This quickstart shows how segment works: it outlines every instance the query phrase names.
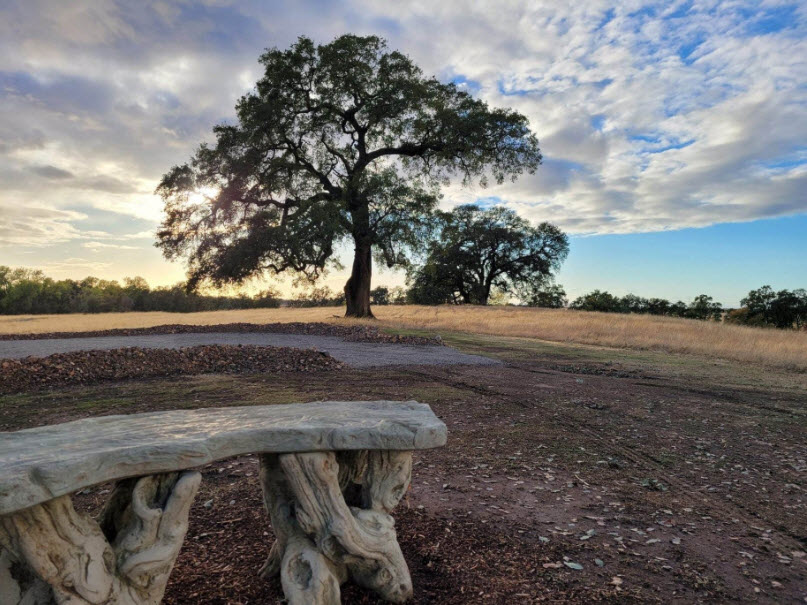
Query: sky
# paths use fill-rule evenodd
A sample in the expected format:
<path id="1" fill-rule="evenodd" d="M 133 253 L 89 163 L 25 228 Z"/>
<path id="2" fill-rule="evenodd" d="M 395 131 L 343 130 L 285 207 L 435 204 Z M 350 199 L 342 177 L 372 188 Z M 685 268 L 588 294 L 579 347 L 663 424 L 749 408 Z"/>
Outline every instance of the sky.
<path id="1" fill-rule="evenodd" d="M 418 63 L 427 74 L 455 83 L 494 106 L 511 107 L 525 114 L 540 140 L 545 162 L 534 175 L 484 189 L 453 184 L 444 189 L 444 207 L 463 203 L 504 204 L 532 221 L 551 221 L 571 234 L 571 253 L 558 278 L 572 298 L 593 289 L 688 300 L 703 292 L 732 307 L 751 289 L 768 283 L 775 288 L 807 287 L 807 3 L 782 1 L 543 2 L 451 2 L 304 1 L 282 2 L 211 0 L 199 2 L 4 0 L 0 2 L 0 265 L 36 267 L 57 278 L 144 276 L 153 286 L 182 281 L 184 266 L 165 261 L 153 245 L 163 203 L 153 192 L 163 172 L 187 160 L 201 141 L 211 140 L 214 124 L 234 120 L 234 103 L 261 76 L 257 58 L 266 47 L 287 47 L 302 34 L 324 43 L 343 33 L 378 34 Z M 376 271 L 375 283 L 402 284 L 402 274 Z M 334 271 L 324 283 L 340 290 L 347 274 Z"/>

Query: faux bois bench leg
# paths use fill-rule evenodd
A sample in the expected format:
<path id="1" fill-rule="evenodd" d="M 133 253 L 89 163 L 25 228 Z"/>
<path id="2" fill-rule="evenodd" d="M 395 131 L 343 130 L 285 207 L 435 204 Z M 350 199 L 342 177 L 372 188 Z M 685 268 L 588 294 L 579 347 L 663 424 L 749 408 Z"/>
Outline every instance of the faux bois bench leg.
<path id="1" fill-rule="evenodd" d="M 0 518 L 0 603 L 14 605 L 157 605 L 162 598 L 168 578 L 187 531 L 189 510 L 202 478 L 197 471 L 149 476 L 123 481 L 118 484 L 98 522 L 74 509 L 70 496 L 63 496 Z"/>
<path id="2" fill-rule="evenodd" d="M 409 572 L 397 541 L 393 519 L 389 514 L 407 491 L 411 478 L 412 452 L 367 451 L 359 452 L 285 454 L 262 456 L 261 480 L 266 504 L 277 539 L 262 572 L 264 576 L 279 574 L 289 605 L 338 605 L 340 601 L 339 585 L 349 576 L 358 584 L 373 590 L 388 601 L 400 603 L 412 597 L 412 584 Z"/>

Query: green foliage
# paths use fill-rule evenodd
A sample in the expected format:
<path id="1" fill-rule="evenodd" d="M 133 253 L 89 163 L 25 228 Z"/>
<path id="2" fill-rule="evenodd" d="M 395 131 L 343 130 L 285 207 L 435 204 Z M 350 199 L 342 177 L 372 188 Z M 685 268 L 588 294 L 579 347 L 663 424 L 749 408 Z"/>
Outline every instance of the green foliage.
<path id="1" fill-rule="evenodd" d="M 397 305 L 406 304 L 407 300 L 407 290 L 400 286 L 390 288 L 386 286 L 379 286 L 370 291 L 372 305 Z"/>
<path id="2" fill-rule="evenodd" d="M 590 293 L 584 295 L 576 299 L 570 304 L 570 308 L 578 310 L 588 311 L 611 312 L 622 312 L 621 304 L 619 299 L 606 291 L 595 290 Z"/>
<path id="3" fill-rule="evenodd" d="M 694 319 L 700 319 L 705 320 L 709 319 L 718 321 L 722 318 L 723 310 L 721 303 L 714 303 L 712 297 L 704 294 L 697 296 L 689 306 L 687 316 Z"/>
<path id="4" fill-rule="evenodd" d="M 453 283 L 454 277 L 450 267 L 441 263 L 428 262 L 411 273 L 408 280 L 409 284 L 406 297 L 408 303 L 423 305 L 460 304 L 464 302 Z"/>
<path id="5" fill-rule="evenodd" d="M 347 287 L 349 315 L 356 298 L 365 299 L 368 315 L 371 254 L 389 267 L 409 266 L 411 252 L 425 241 L 439 196 L 439 187 L 457 176 L 465 184 L 476 178 L 485 186 L 489 175 L 498 182 L 535 170 L 541 161 L 537 138 L 529 130 L 527 118 L 511 109 L 493 109 L 456 87 L 425 76 L 407 56 L 387 49 L 383 38 L 344 35 L 322 46 L 303 36 L 287 50 L 270 49 L 259 59 L 265 70 L 254 91 L 241 98 L 236 106 L 238 123 L 214 127 L 215 144 L 201 146 L 189 164 L 177 166 L 165 174 L 157 190 L 165 201 L 165 213 L 158 244 L 168 259 L 186 258 L 191 287 L 205 280 L 216 284 L 237 282 L 266 270 L 276 273 L 290 271 L 314 281 L 334 261 L 334 247 L 343 240 L 353 240 L 356 257 Z"/>
<path id="6" fill-rule="evenodd" d="M 219 296 L 209 296 L 187 292 L 183 284 L 152 289 L 142 277 L 125 278 L 123 283 L 88 277 L 80 281 L 72 280 L 54 280 L 46 276 L 40 271 L 0 266 L 0 315 L 31 314 L 92 313 L 135 311 L 155 311 L 186 312 L 231 309 L 279 307 L 278 293 L 270 289 L 251 297 L 243 295 L 235 297 Z"/>
<path id="7" fill-rule="evenodd" d="M 377 305 L 386 305 L 390 304 L 390 289 L 384 286 L 379 286 L 370 291 L 371 300 L 372 304 Z"/>
<path id="8" fill-rule="evenodd" d="M 647 299 L 631 294 L 619 298 L 606 291 L 595 290 L 574 300 L 568 307 L 577 310 L 606 312 L 613 313 L 633 313 L 702 319 L 721 320 L 724 311 L 720 303 L 714 303 L 711 296 L 703 294 L 698 296 L 688 305 L 681 301 L 671 303 L 665 299 L 655 298 Z"/>
<path id="9" fill-rule="evenodd" d="M 807 290 L 803 289 L 775 291 L 767 285 L 752 291 L 741 301 L 743 308 L 730 313 L 727 319 L 733 323 L 762 326 L 769 326 L 784 329 L 794 328 L 799 329 L 807 325 Z"/>
<path id="10" fill-rule="evenodd" d="M 528 306 L 547 308 L 561 308 L 566 306 L 568 302 L 565 290 L 561 285 L 555 283 L 551 280 L 547 280 L 545 283 L 541 283 L 537 288 L 530 290 L 524 298 L 524 303 Z"/>
<path id="11" fill-rule="evenodd" d="M 545 222 L 535 227 L 511 210 L 498 206 L 486 210 L 474 205 L 464 205 L 447 212 L 439 212 L 439 235 L 430 243 L 424 264 L 411 274 L 410 300 L 421 304 L 460 303 L 487 305 L 493 291 L 502 296 L 521 293 L 522 298 L 528 298 L 545 286 L 554 271 L 558 269 L 568 254 L 568 237 L 555 226 Z"/>

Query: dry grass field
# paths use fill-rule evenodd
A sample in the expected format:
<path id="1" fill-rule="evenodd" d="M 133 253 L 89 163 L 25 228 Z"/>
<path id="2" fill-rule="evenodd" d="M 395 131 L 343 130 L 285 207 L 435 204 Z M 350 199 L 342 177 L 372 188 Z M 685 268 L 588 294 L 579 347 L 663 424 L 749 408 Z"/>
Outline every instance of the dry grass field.
<path id="1" fill-rule="evenodd" d="M 457 307 L 387 306 L 374 309 L 381 326 L 396 330 L 422 330 L 436 332 L 457 332 L 537 339 L 549 341 L 686 354 L 761 364 L 802 371 L 807 370 L 807 333 L 753 328 L 674 318 L 511 307 Z M 206 325 L 234 322 L 266 323 L 273 322 L 345 322 L 338 307 L 265 309 L 178 314 L 165 312 L 16 316 L 0 317 L 0 334 L 103 330 L 107 329 L 145 327 L 176 323 Z"/>

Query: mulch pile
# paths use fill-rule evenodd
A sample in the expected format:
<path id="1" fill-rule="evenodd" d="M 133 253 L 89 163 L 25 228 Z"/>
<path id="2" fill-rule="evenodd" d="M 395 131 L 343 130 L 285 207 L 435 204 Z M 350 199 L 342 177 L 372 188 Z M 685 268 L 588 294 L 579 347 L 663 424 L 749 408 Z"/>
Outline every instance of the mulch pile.
<path id="1" fill-rule="evenodd" d="M 204 345 L 177 349 L 147 349 L 135 347 L 106 350 L 80 351 L 32 358 L 0 360 L 0 394 L 11 394 L 38 387 L 61 386 L 72 384 L 88 384 L 107 380 L 215 373 L 241 373 L 310 372 L 336 370 L 343 364 L 324 352 L 283 347 Z"/>
<path id="2" fill-rule="evenodd" d="M 320 322 L 304 323 L 300 322 L 259 324 L 249 323 L 234 323 L 209 325 L 169 324 L 144 328 L 117 329 L 77 332 L 59 332 L 28 334 L 0 334 L 0 340 L 32 340 L 116 336 L 195 333 L 273 333 L 330 336 L 341 337 L 348 341 L 422 345 L 443 345 L 440 336 L 427 337 L 408 335 L 394 335 L 381 332 L 377 327 L 360 325 L 354 326 L 339 325 Z"/>

